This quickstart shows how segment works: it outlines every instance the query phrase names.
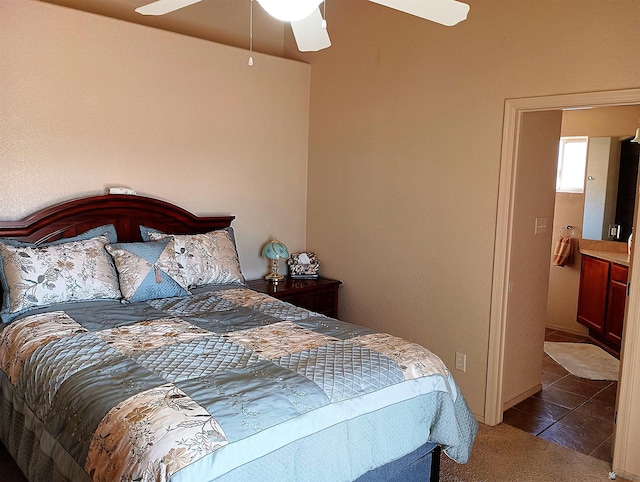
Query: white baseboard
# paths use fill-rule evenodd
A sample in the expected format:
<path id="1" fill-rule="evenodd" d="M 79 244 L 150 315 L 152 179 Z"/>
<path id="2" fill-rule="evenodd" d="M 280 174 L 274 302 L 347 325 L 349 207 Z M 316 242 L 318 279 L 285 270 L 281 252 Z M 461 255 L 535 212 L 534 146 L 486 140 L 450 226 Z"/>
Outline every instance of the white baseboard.
<path id="1" fill-rule="evenodd" d="M 534 387 L 528 390 L 506 402 L 503 403 L 503 412 L 534 395 L 542 390 L 542 384 L 539 384 Z"/>
<path id="2" fill-rule="evenodd" d="M 576 335 L 581 336 L 587 336 L 588 334 L 588 329 L 585 328 L 585 332 L 578 329 L 573 329 L 563 326 L 558 326 L 551 324 L 546 324 L 545 328 L 550 329 L 557 330 Z"/>

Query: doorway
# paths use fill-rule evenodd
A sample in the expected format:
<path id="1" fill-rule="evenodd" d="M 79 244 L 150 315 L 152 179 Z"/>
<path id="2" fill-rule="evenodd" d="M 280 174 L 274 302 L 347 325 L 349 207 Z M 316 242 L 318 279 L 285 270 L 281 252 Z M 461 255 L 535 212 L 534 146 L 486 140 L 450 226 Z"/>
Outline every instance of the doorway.
<path id="1" fill-rule="evenodd" d="M 561 136 L 566 140 L 560 143 L 561 148 L 569 144 L 579 146 L 573 150 L 589 158 L 587 170 L 578 175 L 575 184 L 556 190 L 552 232 L 552 243 L 556 243 L 559 236 L 573 236 L 580 241 L 580 248 L 621 253 L 626 257 L 628 239 L 633 223 L 637 172 L 640 144 L 630 142 L 640 121 L 640 105 L 632 105 L 563 111 Z M 562 268 L 551 266 L 549 279 L 546 326 L 576 335 L 588 335 L 588 327 L 576 321 L 580 276 L 580 255 L 575 253 L 573 261 Z M 611 340 L 605 338 L 600 341 L 619 356 L 619 347 Z M 608 227 L 616 224 L 620 227 L 611 233 Z M 575 158 L 576 165 L 580 165 L 580 158 Z M 578 184 L 586 189 L 577 189 Z"/>
<path id="2" fill-rule="evenodd" d="M 509 304 L 511 255 L 513 246 L 516 203 L 515 189 L 518 175 L 522 175 L 518 161 L 518 150 L 523 141 L 522 120 L 528 112 L 556 111 L 572 107 L 585 108 L 599 106 L 627 105 L 640 103 L 640 89 L 507 100 L 505 110 L 496 236 L 490 329 L 487 392 L 485 407 L 485 422 L 494 425 L 502 421 L 503 405 L 503 387 L 505 371 L 515 369 L 504 362 L 507 347 L 508 311 Z M 640 262 L 635 270 L 631 262 L 631 287 L 628 302 L 621 375 L 618 397 L 618 422 L 616 426 L 613 468 L 624 476 L 628 467 L 632 467 L 632 448 L 634 443 L 639 443 L 634 438 L 639 431 L 640 425 L 633 403 L 634 396 L 638 396 L 632 382 L 634 369 L 640 363 L 640 302 Z"/>

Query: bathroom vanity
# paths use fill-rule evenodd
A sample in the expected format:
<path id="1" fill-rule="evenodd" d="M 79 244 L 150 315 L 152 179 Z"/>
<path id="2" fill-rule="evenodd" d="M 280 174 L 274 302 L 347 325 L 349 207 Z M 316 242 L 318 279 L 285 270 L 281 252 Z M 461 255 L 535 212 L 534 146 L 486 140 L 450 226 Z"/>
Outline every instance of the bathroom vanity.
<path id="1" fill-rule="evenodd" d="M 623 253 L 615 253 L 581 250 L 582 256 L 577 316 L 577 321 L 589 328 L 589 337 L 596 343 L 614 355 L 619 358 L 626 301 L 629 257 Z"/>

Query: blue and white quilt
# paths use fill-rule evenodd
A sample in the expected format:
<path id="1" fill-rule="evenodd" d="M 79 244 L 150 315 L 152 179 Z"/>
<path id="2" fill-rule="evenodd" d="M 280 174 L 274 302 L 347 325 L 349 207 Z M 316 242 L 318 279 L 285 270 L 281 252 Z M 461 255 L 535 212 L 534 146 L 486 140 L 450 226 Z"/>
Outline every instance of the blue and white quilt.
<path id="1" fill-rule="evenodd" d="M 437 356 L 417 344 L 310 312 L 248 289 L 242 288 L 201 290 L 190 296 L 124 304 L 112 300 L 70 304 L 16 320 L 0 332 L 0 384 L 6 405 L 17 406 L 43 440 L 42 444 L 72 480 L 115 481 L 172 481 L 231 480 L 258 470 L 264 474 L 271 455 L 316 454 L 286 470 L 290 480 L 352 480 L 367 471 L 395 459 L 429 441 L 441 444 L 446 454 L 458 462 L 466 462 L 478 427 L 447 368 Z M 314 464 L 326 464 L 328 473 L 309 470 Z M 8 436 L 8 427 L 0 422 L 0 435 Z"/>

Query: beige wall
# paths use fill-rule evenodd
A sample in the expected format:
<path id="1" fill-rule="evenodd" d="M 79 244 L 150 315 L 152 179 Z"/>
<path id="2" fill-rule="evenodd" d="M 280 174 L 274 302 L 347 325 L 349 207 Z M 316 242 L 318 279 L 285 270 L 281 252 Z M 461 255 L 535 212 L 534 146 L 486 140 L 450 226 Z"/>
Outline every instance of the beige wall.
<path id="1" fill-rule="evenodd" d="M 636 105 L 624 106 L 608 107 L 580 110 L 571 110 L 563 112 L 562 128 L 561 135 L 566 136 L 613 137 L 622 137 L 635 135 L 636 129 L 640 127 L 640 106 Z"/>
<path id="2" fill-rule="evenodd" d="M 344 280 L 341 315 L 346 319 L 408 337 L 431 348 L 452 367 L 456 351 L 468 354 L 467 373 L 453 372 L 473 410 L 480 418 L 484 412 L 492 276 L 504 101 L 509 98 L 640 86 L 640 31 L 636 28 L 640 1 L 608 2 L 554 2 L 515 2 L 505 0 L 473 4 L 468 20 L 450 29 L 364 2 L 333 2 L 329 18 L 329 29 L 333 44 L 329 50 L 304 57 L 312 63 L 309 176 L 308 245 L 319 253 L 325 273 Z"/>
<path id="3" fill-rule="evenodd" d="M 254 67 L 247 67 L 247 51 L 39 2 L 16 0 L 3 0 L 0 6 L 0 104 L 3 113 L 0 125 L 2 180 L 0 187 L 0 217 L 13 220 L 51 203 L 84 195 L 101 194 L 106 186 L 125 185 L 142 194 L 167 200 L 198 214 L 236 214 L 234 222 L 243 270 L 248 279 L 266 274 L 267 263 L 259 257 L 261 246 L 274 234 L 295 250 L 305 248 L 308 125 L 309 65 L 256 53 Z"/>
<path id="4" fill-rule="evenodd" d="M 236 0 L 204 0 L 161 16 L 143 15 L 136 12 L 134 8 L 152 2 L 145 0 L 41 0 L 43 1 L 146 25 L 245 49 L 249 49 L 250 39 L 249 23 L 251 2 Z M 282 57 L 284 46 L 284 24 L 270 16 L 256 3 L 254 2 L 252 27 L 253 33 L 253 50 Z"/>
<path id="5" fill-rule="evenodd" d="M 587 328 L 576 322 L 581 260 L 578 246 L 584 210 L 584 193 L 556 193 L 553 227 L 554 242 L 558 239 L 560 230 L 568 225 L 573 226 L 575 235 L 573 263 L 563 267 L 551 266 L 549 278 L 549 286 L 546 323 L 548 327 L 578 334 L 584 334 L 588 332 Z M 563 229 L 563 236 L 570 235 L 569 231 Z M 555 246 L 552 245 L 552 253 Z"/>

